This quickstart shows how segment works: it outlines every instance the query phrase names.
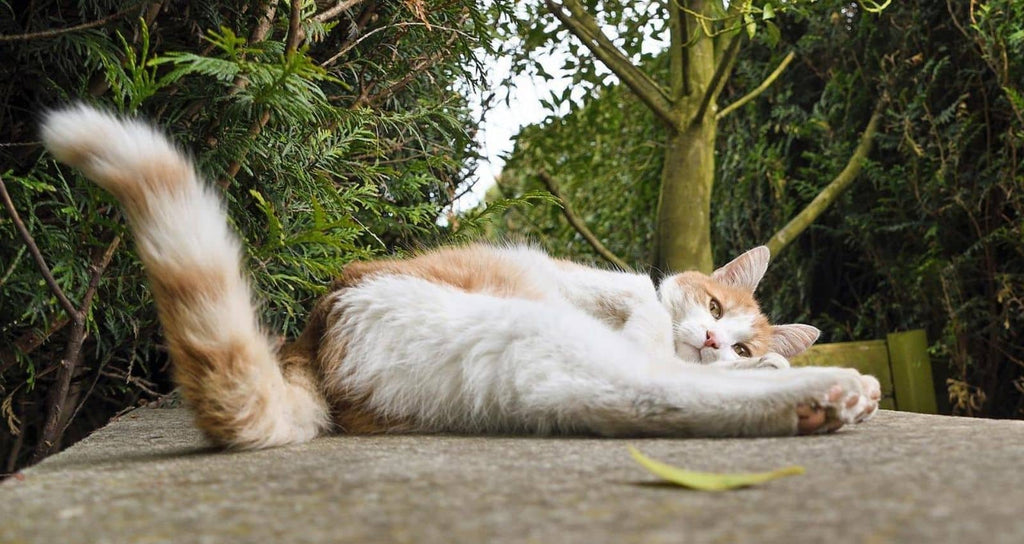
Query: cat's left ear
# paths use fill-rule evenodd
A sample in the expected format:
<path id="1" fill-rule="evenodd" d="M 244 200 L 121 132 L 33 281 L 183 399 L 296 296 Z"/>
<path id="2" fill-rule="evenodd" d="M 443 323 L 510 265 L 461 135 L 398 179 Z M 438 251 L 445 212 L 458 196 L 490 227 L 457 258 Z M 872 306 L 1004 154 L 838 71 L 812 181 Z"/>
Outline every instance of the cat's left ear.
<path id="1" fill-rule="evenodd" d="M 772 344 L 771 352 L 772 351 L 788 358 L 795 356 L 809 348 L 818 338 L 820 334 L 820 330 L 813 326 L 802 324 L 787 324 L 771 326 Z"/>
<path id="2" fill-rule="evenodd" d="M 724 284 L 747 289 L 751 292 L 755 290 L 767 269 L 770 258 L 770 250 L 765 246 L 759 246 L 744 253 L 727 264 L 716 270 L 712 273 L 711 278 Z"/>

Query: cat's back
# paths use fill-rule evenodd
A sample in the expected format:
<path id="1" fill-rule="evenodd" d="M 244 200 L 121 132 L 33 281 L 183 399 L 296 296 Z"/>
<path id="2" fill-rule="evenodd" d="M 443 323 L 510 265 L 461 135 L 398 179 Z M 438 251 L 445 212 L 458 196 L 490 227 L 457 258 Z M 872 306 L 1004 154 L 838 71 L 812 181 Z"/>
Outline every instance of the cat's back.
<path id="1" fill-rule="evenodd" d="M 332 290 L 356 287 L 375 278 L 392 275 L 414 277 L 467 292 L 484 294 L 504 298 L 517 298 L 533 300 L 545 300 L 557 295 L 557 290 L 544 279 L 555 264 L 553 260 L 541 251 L 524 245 L 498 246 L 483 244 L 439 248 L 405 259 L 386 259 L 351 263 L 345 267 L 340 277 L 332 286 Z"/>

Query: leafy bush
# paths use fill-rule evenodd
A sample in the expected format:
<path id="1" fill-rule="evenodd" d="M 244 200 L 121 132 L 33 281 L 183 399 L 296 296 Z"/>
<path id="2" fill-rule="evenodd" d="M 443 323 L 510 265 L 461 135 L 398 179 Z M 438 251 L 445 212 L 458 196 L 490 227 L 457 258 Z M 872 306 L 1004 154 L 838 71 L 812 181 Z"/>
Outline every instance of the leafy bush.
<path id="1" fill-rule="evenodd" d="M 1010 0 L 972 4 L 916 1 L 893 3 L 880 14 L 865 15 L 855 3 L 829 0 L 806 4 L 804 12 L 780 15 L 775 21 L 779 34 L 760 33 L 755 38 L 775 47 L 750 47 L 741 55 L 721 101 L 725 105 L 759 85 L 791 49 L 798 58 L 764 94 L 723 119 L 719 127 L 716 182 L 712 208 L 712 232 L 716 261 L 720 263 L 748 247 L 764 243 L 844 168 L 874 108 L 884 99 L 884 114 L 875 147 L 857 182 L 774 262 L 761 289 L 767 311 L 777 320 L 806 320 L 825 329 L 824 341 L 878 338 L 891 331 L 926 327 L 939 380 L 955 414 L 1024 418 L 1024 351 L 1017 332 L 1024 327 L 1024 221 L 1024 181 L 1020 153 L 1024 127 L 1024 50 L 1024 4 Z M 503 180 L 506 195 L 537 186 L 536 172 L 543 167 L 560 180 L 567 197 L 609 248 L 632 263 L 649 262 L 649 225 L 655 205 L 645 188 L 657 183 L 658 165 L 650 165 L 650 142 L 662 140 L 652 119 L 638 113 L 632 96 L 619 88 L 609 88 L 568 115 L 522 131 Z M 501 235 L 539 236 L 555 254 L 595 256 L 553 208 L 509 211 Z"/>
<path id="2" fill-rule="evenodd" d="M 478 57 L 490 44 L 486 15 L 468 0 L 429 5 L 421 0 L 316 2 L 146 2 L 130 4 L 100 0 L 72 3 L 53 0 L 28 4 L 0 2 L 0 55 L 5 59 L 0 104 L 0 178 L 60 289 L 74 310 L 83 310 L 80 328 L 42 276 L 7 210 L 0 217 L 0 390 L 7 433 L 0 433 L 0 461 L 7 472 L 73 441 L 126 406 L 168 391 L 155 314 L 141 269 L 130 248 L 120 215 L 111 198 L 43 153 L 34 135 L 38 117 L 45 108 L 78 100 L 153 119 L 194 155 L 199 168 L 222 188 L 235 229 L 244 240 L 254 282 L 273 330 L 294 335 L 307 309 L 344 262 L 404 249 L 453 235 L 437 225 L 437 218 L 465 183 L 475 158 L 472 119 L 465 98 L 467 87 L 480 80 Z M 80 357 L 68 357 L 76 340 L 84 341 Z"/>

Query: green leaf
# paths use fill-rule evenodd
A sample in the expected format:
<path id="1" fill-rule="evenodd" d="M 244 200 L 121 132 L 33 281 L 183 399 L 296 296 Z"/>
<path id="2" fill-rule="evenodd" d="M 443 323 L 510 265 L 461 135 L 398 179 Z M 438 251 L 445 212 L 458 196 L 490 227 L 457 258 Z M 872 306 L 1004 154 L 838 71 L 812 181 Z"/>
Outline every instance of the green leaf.
<path id="1" fill-rule="evenodd" d="M 772 21 L 764 21 L 765 32 L 765 39 L 770 47 L 775 48 L 779 42 L 781 37 L 781 33 L 778 27 Z"/>
<path id="2" fill-rule="evenodd" d="M 745 27 L 746 32 L 749 38 L 752 40 L 756 32 L 757 26 L 755 20 L 752 15 L 748 13 L 744 15 Z"/>
<path id="3" fill-rule="evenodd" d="M 649 458 L 640 453 L 635 447 L 628 446 L 633 458 L 651 473 L 667 481 L 680 486 L 703 491 L 722 491 L 755 485 L 786 476 L 803 474 L 806 470 L 801 466 L 790 466 L 777 469 L 769 472 L 751 473 L 720 473 L 691 471 L 675 467 Z"/>

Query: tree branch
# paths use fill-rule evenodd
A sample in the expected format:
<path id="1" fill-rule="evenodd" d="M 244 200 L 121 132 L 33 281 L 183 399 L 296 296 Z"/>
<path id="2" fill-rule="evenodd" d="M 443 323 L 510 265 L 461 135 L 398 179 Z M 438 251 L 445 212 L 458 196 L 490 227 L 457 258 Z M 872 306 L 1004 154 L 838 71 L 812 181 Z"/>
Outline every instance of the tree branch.
<path id="1" fill-rule="evenodd" d="M 725 52 L 723 58 L 719 60 L 711 80 L 703 95 L 700 105 L 696 113 L 692 118 L 691 123 L 698 124 L 702 122 L 705 115 L 712 102 L 717 96 L 726 78 L 726 73 L 731 69 L 732 63 L 738 53 L 740 38 L 734 37 L 730 42 L 728 47 Z"/>
<path id="2" fill-rule="evenodd" d="M 597 23 L 577 0 L 563 0 L 563 4 L 569 11 L 568 15 L 563 11 L 561 6 L 550 0 L 545 0 L 545 4 L 555 17 L 574 35 L 603 63 L 642 101 L 661 119 L 674 128 L 680 128 L 680 117 L 674 113 L 671 102 L 659 85 L 646 74 L 635 66 L 603 33 Z"/>
<path id="3" fill-rule="evenodd" d="M 48 340 L 52 335 L 61 330 L 70 322 L 70 317 L 66 315 L 63 316 L 52 316 L 46 319 L 47 326 L 46 330 L 41 333 L 34 330 L 30 330 L 24 333 L 13 343 L 14 349 L 0 349 L 0 376 L 18 362 L 16 351 L 28 355 Z"/>
<path id="4" fill-rule="evenodd" d="M 716 119 L 720 119 L 749 102 L 764 92 L 781 74 L 795 58 L 795 53 L 790 51 L 775 70 L 756 88 L 750 92 L 723 109 L 716 115 Z"/>
<path id="5" fill-rule="evenodd" d="M 70 27 L 15 35 L 0 35 L 0 42 L 26 41 L 36 39 L 54 37 L 63 34 L 102 26 L 127 14 L 139 7 L 141 3 L 137 3 L 127 8 L 103 18 L 89 22 Z"/>
<path id="6" fill-rule="evenodd" d="M 248 153 L 248 148 L 243 148 L 240 153 L 239 156 L 230 163 L 224 176 L 219 179 L 217 184 L 220 188 L 225 190 L 229 187 L 231 182 L 240 170 L 243 161 Z M 249 140 L 253 140 L 258 136 L 269 121 L 271 116 L 270 110 L 266 109 L 261 115 L 250 127 L 247 135 Z"/>
<path id="7" fill-rule="evenodd" d="M 301 16 L 302 0 L 291 0 L 290 6 L 289 23 L 289 27 L 286 39 L 286 49 L 285 54 L 287 58 L 291 58 L 295 53 L 299 45 L 303 39 L 303 34 L 301 30 Z"/>
<path id="8" fill-rule="evenodd" d="M 82 307 L 73 313 L 71 322 L 72 326 L 64 354 L 57 367 L 57 375 L 47 400 L 47 414 L 40 439 L 33 454 L 33 462 L 37 462 L 52 453 L 59 443 L 64 430 L 60 424 L 75 370 L 81 360 L 82 348 L 87 335 L 86 318 L 101 277 L 121 242 L 121 236 L 117 234 L 102 254 L 94 259 L 90 267 L 92 271 L 89 284 L 84 296 Z"/>
<path id="9" fill-rule="evenodd" d="M 546 186 L 549 192 L 557 198 L 562 205 L 562 212 L 570 224 L 595 250 L 602 257 L 614 265 L 622 270 L 630 270 L 631 268 L 628 264 L 605 247 L 573 210 L 569 202 L 562 194 L 554 179 L 545 171 L 542 170 L 538 172 L 538 176 Z"/>
<path id="10" fill-rule="evenodd" d="M 423 26 L 450 32 L 457 34 L 465 34 L 462 30 L 455 28 L 436 25 L 431 25 L 421 22 L 403 22 L 390 25 L 379 27 L 363 35 L 356 40 L 343 47 L 334 55 L 320 64 L 320 66 L 325 68 L 332 64 L 342 57 L 354 48 L 360 43 L 374 34 L 390 29 L 411 27 L 414 26 Z"/>
<path id="11" fill-rule="evenodd" d="M 685 21 L 680 10 L 679 4 L 674 0 L 668 2 L 669 18 L 670 49 L 668 53 L 669 57 L 669 72 L 670 100 L 677 101 L 689 93 L 689 85 L 688 76 L 685 64 L 687 60 L 684 44 L 687 42 Z"/>
<path id="12" fill-rule="evenodd" d="M 317 14 L 312 18 L 314 22 L 324 23 L 334 19 L 345 11 L 364 2 L 366 0 L 345 0 L 338 2 L 332 7 L 322 12 Z"/>
<path id="13" fill-rule="evenodd" d="M 360 107 L 377 104 L 405 88 L 418 76 L 429 68 L 441 59 L 443 55 L 440 53 L 435 53 L 423 59 L 412 66 L 410 70 L 399 80 L 380 91 L 374 94 L 361 94 L 357 99 L 350 107 L 350 109 L 356 109 Z"/>
<path id="14" fill-rule="evenodd" d="M 844 169 L 795 217 L 786 225 L 772 236 L 767 245 L 773 257 L 775 256 L 800 234 L 837 199 L 840 194 L 854 181 L 861 170 L 864 161 L 870 153 L 887 98 L 883 96 L 879 101 L 861 137 L 858 145 Z"/>
<path id="15" fill-rule="evenodd" d="M 76 308 L 57 283 L 43 257 L 34 239 L 22 221 L 10 197 L 2 178 L 0 176 L 0 196 L 3 200 L 4 205 L 23 241 L 26 245 L 46 283 L 54 294 L 65 311 L 72 316 L 76 313 Z"/>

